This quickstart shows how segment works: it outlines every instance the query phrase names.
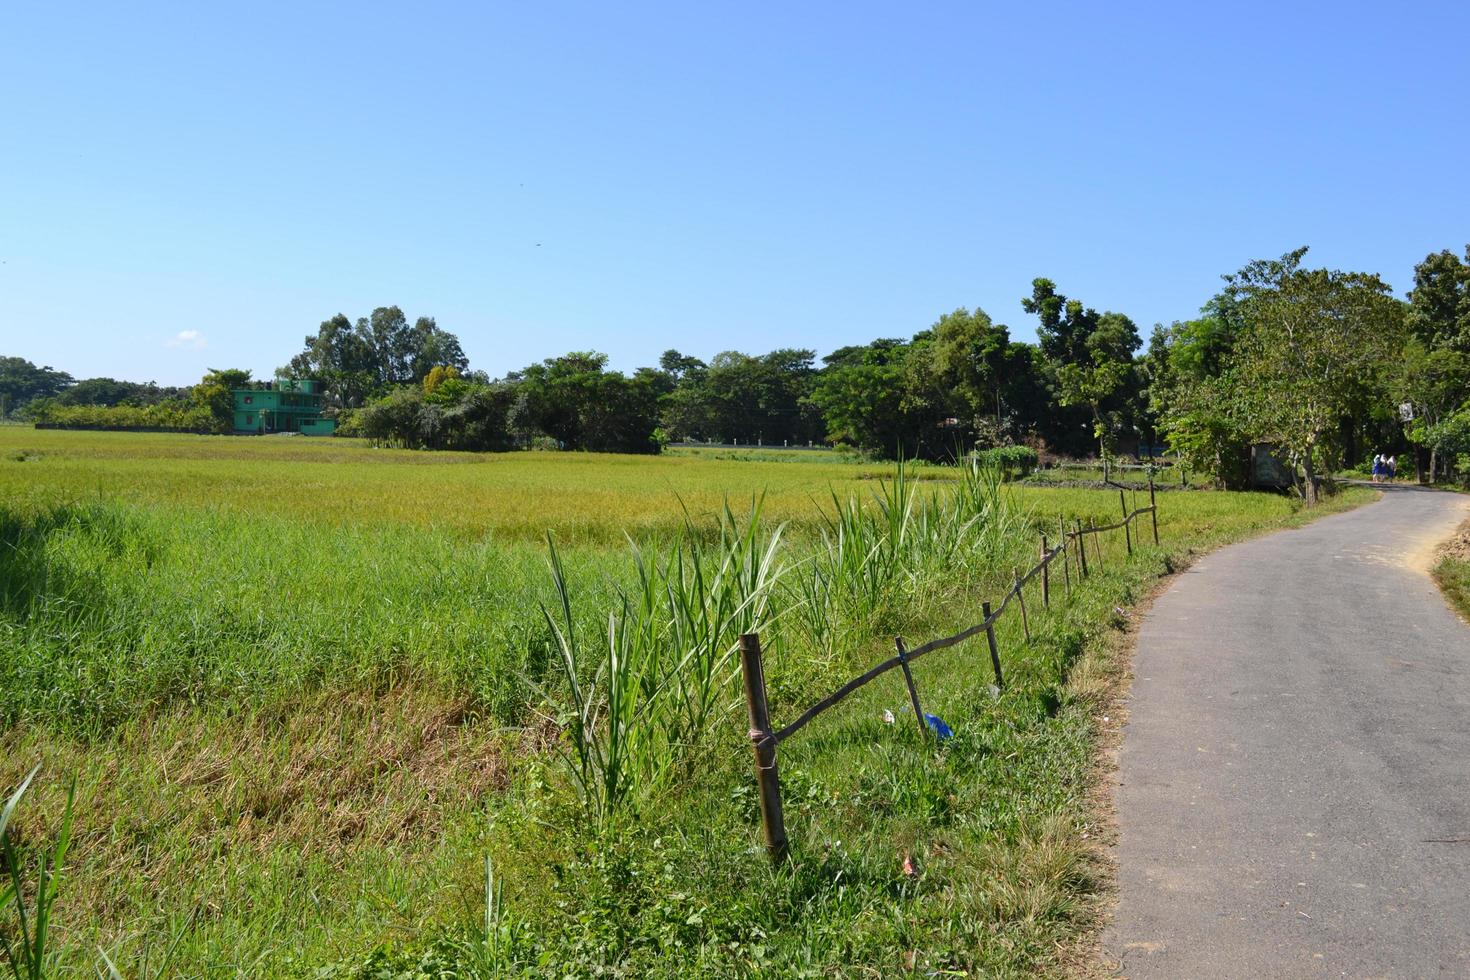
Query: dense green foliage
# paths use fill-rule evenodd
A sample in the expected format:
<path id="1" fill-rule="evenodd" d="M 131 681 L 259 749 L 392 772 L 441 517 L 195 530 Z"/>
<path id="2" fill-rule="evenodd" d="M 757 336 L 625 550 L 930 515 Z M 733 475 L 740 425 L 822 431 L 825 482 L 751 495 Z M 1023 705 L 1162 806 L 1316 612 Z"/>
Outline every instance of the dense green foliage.
<path id="1" fill-rule="evenodd" d="M 978 452 L 974 458 L 980 463 L 1006 475 L 1024 477 L 1030 474 L 1038 464 L 1038 454 L 1034 449 L 1024 446 L 1004 446 Z"/>
<path id="2" fill-rule="evenodd" d="M 34 401 L 59 395 L 75 383 L 71 375 L 48 367 L 40 367 L 19 357 L 0 356 L 0 417 L 5 417 Z"/>
<path id="3" fill-rule="evenodd" d="M 439 328 L 433 317 L 419 317 L 411 327 L 399 306 L 380 307 L 353 323 L 340 313 L 321 323 L 316 334 L 305 338 L 305 349 L 278 372 L 281 377 L 323 380 L 338 404 L 353 408 L 375 393 L 393 385 L 421 383 L 435 366 L 453 367 L 463 372 L 469 365 L 457 337 Z"/>
<path id="4" fill-rule="evenodd" d="M 1202 318 L 1156 329 L 1142 367 L 1148 379 L 1150 402 L 1170 446 L 1197 470 L 1213 473 L 1221 486 L 1245 482 L 1247 450 L 1251 443 L 1267 443 L 1300 469 L 1302 493 L 1312 496 L 1316 477 L 1341 468 L 1364 468 L 1375 453 L 1396 456 L 1426 470 L 1425 479 L 1441 479 L 1454 466 L 1470 471 L 1461 455 L 1470 451 L 1470 414 L 1464 414 L 1470 389 L 1470 266 L 1448 251 L 1428 256 L 1416 269 L 1415 286 L 1405 304 L 1376 275 L 1304 267 L 1305 247 L 1273 260 L 1258 260 L 1225 277 L 1226 287 L 1202 309 Z"/>
<path id="5" fill-rule="evenodd" d="M 835 351 L 818 368 L 813 350 L 782 349 L 759 355 L 724 350 L 706 362 L 675 350 L 630 374 L 608 369 L 606 354 L 573 351 L 495 379 L 471 370 L 459 340 L 426 316 L 411 324 L 398 307 L 381 307 L 354 323 L 341 313 L 326 321 L 277 375 L 324 381 L 342 434 L 366 436 L 382 446 L 479 451 L 537 448 L 649 453 L 671 443 L 783 446 L 843 445 L 883 458 L 955 459 L 973 450 L 1025 443 L 1067 454 L 1086 453 L 1095 438 L 1108 450 L 1136 445 L 1143 403 L 1129 386 L 1137 334 L 1128 318 L 1068 304 L 1045 279 L 1035 289 L 1070 310 L 1052 332 L 1065 332 L 1073 346 L 1020 344 L 981 310 L 957 309 L 908 340 L 880 340 Z M 149 396 L 158 390 L 96 378 L 78 385 L 22 363 L 36 406 L 29 417 L 79 426 L 150 427 L 229 431 L 228 390 L 220 394 L 218 371 L 194 388 L 162 399 Z M 208 425 L 188 411 L 201 405 L 215 414 Z M 249 384 L 248 375 L 238 371 L 232 386 Z"/>
<path id="6" fill-rule="evenodd" d="M 1455 472 L 1461 480 L 1470 478 L 1470 244 L 1463 260 L 1448 250 L 1430 255 L 1415 269 L 1415 286 L 1411 292 L 1408 316 L 1409 340 L 1404 349 L 1396 379 L 1397 395 L 1412 407 L 1414 416 L 1408 437 L 1429 452 L 1427 477 L 1432 481 Z"/>

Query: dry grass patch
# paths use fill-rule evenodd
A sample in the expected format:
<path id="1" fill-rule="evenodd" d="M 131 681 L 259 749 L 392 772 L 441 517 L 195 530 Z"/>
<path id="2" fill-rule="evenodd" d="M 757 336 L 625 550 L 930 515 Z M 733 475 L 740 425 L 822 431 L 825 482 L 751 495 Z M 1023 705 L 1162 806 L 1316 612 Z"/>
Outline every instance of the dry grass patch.
<path id="1" fill-rule="evenodd" d="M 104 738 L 85 740 L 17 729 L 0 738 L 0 785 L 12 786 L 39 762 L 44 784 L 12 828 L 23 847 L 44 847 L 54 833 L 64 793 L 63 774 L 77 773 L 74 844 L 61 928 L 93 930 L 101 943 L 164 906 L 199 906 L 205 915 L 216 914 L 229 889 L 217 885 L 246 868 L 309 863 L 300 882 L 279 881 L 274 899 L 308 917 L 319 905 L 310 894 L 313 873 L 337 873 L 362 862 L 412 862 L 426 859 L 442 846 L 448 825 L 480 810 L 486 800 L 508 787 L 507 759 L 515 750 L 515 737 L 468 713 L 466 700 L 408 687 L 383 693 L 325 692 L 245 713 L 178 709 L 138 720 Z"/>

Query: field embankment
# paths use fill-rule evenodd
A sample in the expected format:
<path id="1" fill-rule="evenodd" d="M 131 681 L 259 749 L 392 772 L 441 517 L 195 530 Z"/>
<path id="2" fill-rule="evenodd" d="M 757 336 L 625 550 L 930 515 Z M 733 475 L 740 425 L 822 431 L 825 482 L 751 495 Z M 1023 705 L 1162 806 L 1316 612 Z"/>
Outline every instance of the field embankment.
<path id="1" fill-rule="evenodd" d="M 880 679 L 781 750 L 793 866 L 773 872 L 762 854 L 733 646 L 738 631 L 758 628 L 766 641 L 772 710 L 783 720 L 891 650 L 895 634 L 917 642 L 971 623 L 1062 516 L 1117 520 L 1117 492 L 998 487 L 976 474 L 894 482 L 892 469 L 841 462 L 527 454 L 487 457 L 371 450 L 346 442 L 2 430 L 0 443 L 0 784 L 12 785 L 39 761 L 44 779 L 19 821 L 19 840 L 37 849 L 54 826 L 65 780 L 77 777 L 77 833 L 56 932 L 61 965 L 89 972 L 101 947 L 130 974 L 172 942 L 181 973 L 388 975 L 424 966 L 477 975 L 614 972 L 671 976 L 953 969 L 1005 975 L 1059 969 L 1058 950 L 1087 925 L 1099 872 L 1088 850 L 1088 787 L 1107 664 L 1092 657 L 1099 637 L 1127 625 L 1117 610 L 1193 551 L 1302 518 L 1292 502 L 1276 496 L 1199 492 L 1160 495 L 1161 548 L 1141 547 L 1130 562 L 1115 539 L 1085 586 L 1036 621 L 1029 646 L 1014 619 L 1001 632 L 1008 690 L 990 698 L 983 649 L 965 646 L 915 665 L 926 708 L 956 730 L 942 745 L 920 736 L 897 679 Z M 486 924 L 486 857 L 500 898 Z M 552 576 L 546 530 L 552 530 L 561 575 Z M 622 754 L 587 753 L 580 734 Z"/>

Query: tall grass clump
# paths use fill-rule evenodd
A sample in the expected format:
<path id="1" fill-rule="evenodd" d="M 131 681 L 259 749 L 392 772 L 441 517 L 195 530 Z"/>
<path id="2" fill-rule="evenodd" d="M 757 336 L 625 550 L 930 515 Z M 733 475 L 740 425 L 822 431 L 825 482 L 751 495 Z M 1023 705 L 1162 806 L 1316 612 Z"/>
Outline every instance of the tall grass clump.
<path id="1" fill-rule="evenodd" d="M 866 502 L 854 496 L 843 500 L 833 495 L 834 511 L 800 574 L 793 578 L 809 639 L 830 654 L 837 639 L 832 626 L 838 622 L 860 627 L 874 627 L 895 606 L 908 603 L 944 577 L 956 578 L 992 571 L 1016 550 L 1026 523 L 1024 514 L 1004 491 L 998 469 L 973 461 L 964 468 L 962 478 L 931 494 L 918 495 L 906 465 L 900 462 L 892 481 L 882 481 Z"/>
<path id="2" fill-rule="evenodd" d="M 58 881 L 71 841 L 75 787 L 69 789 L 60 828 L 52 848 L 38 857 L 33 881 L 28 882 L 24 873 L 25 859 L 12 839 L 9 825 L 17 808 L 39 769 L 37 765 L 0 808 L 0 856 L 5 877 L 0 882 L 0 953 L 13 980 L 42 980 L 50 974 L 54 955 L 48 944 L 53 908 L 57 897 Z"/>
<path id="3" fill-rule="evenodd" d="M 759 503 L 742 523 L 726 507 L 718 540 L 708 545 L 690 521 L 687 532 L 652 559 L 632 542 L 633 582 L 620 588 L 599 639 L 590 642 L 578 629 L 577 606 L 553 541 L 549 563 L 558 604 L 542 613 L 554 638 L 570 701 L 563 718 L 570 747 L 567 759 L 572 780 L 599 818 L 661 786 L 672 772 L 685 771 L 710 746 L 710 731 L 739 712 L 736 654 L 738 635 L 768 627 L 767 647 L 798 646 L 807 652 L 807 676 L 814 654 L 834 654 L 843 639 L 869 628 L 890 609 L 933 586 L 938 577 L 992 571 L 999 556 L 1014 553 L 1026 523 L 993 468 L 971 464 L 962 479 L 936 493 L 919 495 L 904 465 L 867 500 L 834 498 L 834 513 L 819 540 L 783 563 L 781 528 L 767 535 L 761 528 Z"/>
<path id="4" fill-rule="evenodd" d="M 725 718 L 731 706 L 738 636 L 761 628 L 769 620 L 771 589 L 780 577 L 779 551 L 781 528 L 764 533 L 757 503 L 742 526 L 726 507 L 718 541 L 712 547 L 703 544 L 693 525 L 660 556 L 648 559 L 636 544 L 632 545 L 636 576 L 631 586 L 621 587 L 601 641 L 590 645 L 579 639 L 572 591 L 553 540 L 548 537 L 552 577 L 558 602 L 557 614 L 543 607 L 542 613 L 554 638 L 571 703 L 565 722 L 570 744 L 569 769 L 578 789 L 598 818 L 605 818 L 636 797 L 645 797 L 703 749 L 712 721 Z"/>

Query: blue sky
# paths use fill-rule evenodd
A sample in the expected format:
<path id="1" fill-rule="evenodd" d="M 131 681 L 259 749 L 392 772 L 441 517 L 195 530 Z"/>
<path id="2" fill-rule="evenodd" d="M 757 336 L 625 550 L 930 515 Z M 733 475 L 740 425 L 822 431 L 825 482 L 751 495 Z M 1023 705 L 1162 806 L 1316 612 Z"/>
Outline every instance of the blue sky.
<path id="1" fill-rule="evenodd" d="M 325 317 L 395 303 L 458 334 L 475 366 L 497 375 L 569 349 L 599 349 L 628 370 L 673 347 L 707 358 L 719 350 L 835 346 L 917 332 L 949 308 L 979 305 L 1025 340 L 1035 334 L 1018 301 L 1036 275 L 1055 279 L 1064 293 L 1151 323 L 1189 317 L 1241 263 L 1308 244 L 1318 264 L 1380 272 L 1402 293 L 1425 253 L 1470 242 L 1470 199 L 1462 177 L 1470 152 L 1470 4 L 1409 4 L 571 4 L 513 5 L 10 4 L 0 43 L 0 351 L 86 375 L 188 384 L 210 366 L 273 371 Z"/>

